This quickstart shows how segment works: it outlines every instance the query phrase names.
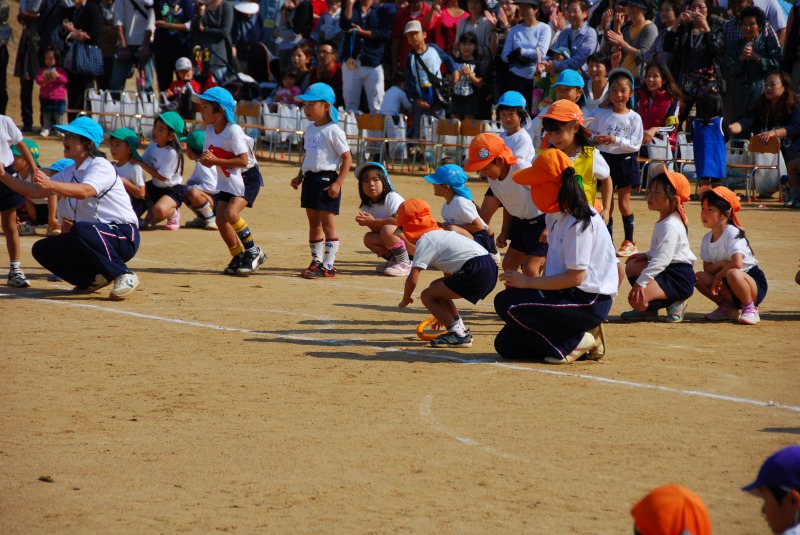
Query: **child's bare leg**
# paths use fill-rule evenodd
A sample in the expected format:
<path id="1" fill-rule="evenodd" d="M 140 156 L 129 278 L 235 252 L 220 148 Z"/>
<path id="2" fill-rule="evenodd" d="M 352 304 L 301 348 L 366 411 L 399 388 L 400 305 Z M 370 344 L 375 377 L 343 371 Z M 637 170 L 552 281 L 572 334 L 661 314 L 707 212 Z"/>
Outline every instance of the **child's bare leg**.
<path id="1" fill-rule="evenodd" d="M 19 261 L 21 249 L 17 223 L 16 209 L 11 209 L 0 212 L 0 223 L 5 237 L 6 245 L 10 261 Z"/>
<path id="2" fill-rule="evenodd" d="M 503 258 L 502 267 L 504 271 L 518 271 L 525 257 L 524 252 L 513 248 L 509 247 L 504 257 Z"/>
<path id="3" fill-rule="evenodd" d="M 726 274 L 726 280 L 732 292 L 738 299 L 742 305 L 754 303 L 757 297 L 757 286 L 753 278 L 743 271 L 739 269 L 731 269 Z"/>
<path id="4" fill-rule="evenodd" d="M 61 230 L 57 215 L 57 196 L 52 195 L 47 198 L 48 214 L 48 231 L 55 230 Z"/>
<path id="5" fill-rule="evenodd" d="M 321 220 L 320 211 L 315 209 L 306 208 L 306 213 L 309 224 L 309 242 L 318 242 L 324 240 L 325 236 L 324 234 Z"/>
<path id="6" fill-rule="evenodd" d="M 177 208 L 177 204 L 174 199 L 167 195 L 164 195 L 155 203 L 151 211 L 156 220 L 159 221 L 166 219 L 172 216 Z"/>
<path id="7" fill-rule="evenodd" d="M 40 225 L 44 222 L 39 222 L 37 217 L 37 213 L 36 206 L 29 198 L 25 198 L 25 208 L 31 220 L 34 225 Z"/>
<path id="8" fill-rule="evenodd" d="M 733 306 L 733 295 L 728 288 L 724 285 L 720 287 L 719 291 L 715 294 L 712 293 L 712 287 L 714 279 L 714 275 L 704 272 L 698 272 L 696 275 L 696 282 L 695 286 L 696 290 L 719 306 L 720 305 Z"/>
<path id="9" fill-rule="evenodd" d="M 385 225 L 380 229 L 379 235 L 381 240 L 381 244 L 388 250 L 402 241 L 404 241 L 398 233 L 398 227 L 395 225 Z"/>
<path id="10" fill-rule="evenodd" d="M 390 254 L 387 248 L 384 244 L 384 241 L 380 232 L 371 231 L 365 234 L 364 239 L 364 244 L 369 250 L 382 257 L 387 258 Z"/>
<path id="11" fill-rule="evenodd" d="M 242 251 L 235 252 L 240 246 L 238 236 L 234 230 L 232 224 L 239 220 L 239 214 L 241 210 L 237 210 L 233 202 L 241 198 L 234 197 L 231 202 L 223 201 L 219 201 L 217 222 L 219 232 L 223 240 L 233 255 L 237 254 Z M 240 199 L 246 203 L 244 199 Z"/>
<path id="12" fill-rule="evenodd" d="M 640 259 L 637 257 L 629 257 L 629 258 L 625 265 L 625 273 L 628 278 L 638 278 L 642 271 L 646 268 L 649 263 L 648 259 Z"/>
<path id="13" fill-rule="evenodd" d="M 450 225 L 447 230 L 461 234 L 461 235 L 474 240 L 474 236 L 465 229 L 459 226 L 455 225 Z"/>
<path id="14" fill-rule="evenodd" d="M 444 284 L 443 279 L 436 280 L 426 289 L 421 292 L 421 299 L 423 303 L 440 324 L 446 327 L 451 325 L 457 321 L 458 312 L 453 300 L 461 297 L 451 290 Z"/>
<path id="15" fill-rule="evenodd" d="M 522 265 L 522 273 L 531 277 L 537 277 L 541 275 L 545 264 L 546 257 L 541 256 L 525 255 Z"/>
<path id="16" fill-rule="evenodd" d="M 191 208 L 198 208 L 207 202 L 209 202 L 213 210 L 214 201 L 212 197 L 203 191 L 198 188 L 194 187 L 186 189 L 186 198 L 187 202 Z"/>
<path id="17" fill-rule="evenodd" d="M 666 300 L 667 297 L 660 285 L 655 281 L 651 281 L 644 289 L 644 302 L 636 305 L 631 305 L 635 310 L 642 311 L 647 311 L 650 303 L 655 300 Z"/>

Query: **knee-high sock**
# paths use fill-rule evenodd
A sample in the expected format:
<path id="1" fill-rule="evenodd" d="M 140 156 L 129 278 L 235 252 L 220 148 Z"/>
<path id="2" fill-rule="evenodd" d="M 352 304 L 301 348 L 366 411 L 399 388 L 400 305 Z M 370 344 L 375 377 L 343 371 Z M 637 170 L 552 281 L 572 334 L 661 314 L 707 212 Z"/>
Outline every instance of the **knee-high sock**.
<path id="1" fill-rule="evenodd" d="M 236 233 L 241 241 L 242 245 L 245 249 L 250 250 L 255 248 L 255 246 L 251 231 L 245 220 L 241 217 L 237 222 L 232 225 L 233 229 Z"/>
<path id="2" fill-rule="evenodd" d="M 316 261 L 322 263 L 323 259 L 324 251 L 324 240 L 320 240 L 315 242 L 309 242 L 310 249 L 312 258 L 312 262 Z"/>
<path id="3" fill-rule="evenodd" d="M 623 226 L 624 230 L 625 240 L 633 242 L 634 228 L 634 216 L 635 215 L 631 214 L 626 216 L 622 216 Z"/>
<path id="4" fill-rule="evenodd" d="M 325 241 L 324 245 L 324 249 L 323 264 L 326 269 L 332 269 L 334 265 L 336 255 L 338 251 L 339 245 L 339 239 L 329 241 Z"/>

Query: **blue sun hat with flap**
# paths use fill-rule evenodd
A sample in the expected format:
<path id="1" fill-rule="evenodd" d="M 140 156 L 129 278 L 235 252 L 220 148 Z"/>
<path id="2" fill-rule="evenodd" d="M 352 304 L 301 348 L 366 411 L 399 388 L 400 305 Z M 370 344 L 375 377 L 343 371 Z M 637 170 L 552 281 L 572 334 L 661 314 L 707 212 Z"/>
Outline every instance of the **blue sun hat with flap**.
<path id="1" fill-rule="evenodd" d="M 431 184 L 446 185 L 453 189 L 456 194 L 472 201 L 473 197 L 471 191 L 466 185 L 468 178 L 463 169 L 457 165 L 453 164 L 446 164 L 437 168 L 433 175 L 425 175 L 424 179 Z"/>
<path id="2" fill-rule="evenodd" d="M 192 101 L 196 103 L 202 103 L 203 101 L 214 102 L 220 105 L 220 106 L 224 111 L 226 119 L 229 123 L 236 123 L 235 115 L 236 103 L 232 94 L 227 90 L 219 86 L 215 86 L 198 95 L 192 95 Z"/>
<path id="3" fill-rule="evenodd" d="M 54 125 L 56 131 L 64 133 L 72 133 L 86 138 L 93 142 L 97 147 L 102 143 L 104 135 L 103 128 L 94 120 L 87 116 L 79 116 L 67 125 Z"/>
<path id="4" fill-rule="evenodd" d="M 75 164 L 75 160 L 67 158 L 63 158 L 54 162 L 48 166 L 45 166 L 43 169 L 52 171 L 58 173 L 62 171 L 68 167 Z"/>
<path id="5" fill-rule="evenodd" d="M 338 112 L 335 106 L 335 94 L 332 88 L 327 84 L 319 82 L 309 86 L 305 92 L 295 98 L 304 102 L 323 101 L 330 104 L 330 115 L 331 119 L 334 123 L 338 123 Z"/>
<path id="6" fill-rule="evenodd" d="M 372 161 L 368 161 L 359 165 L 354 171 L 355 176 L 360 182 L 361 178 L 361 174 L 365 171 L 371 168 L 377 168 L 385 177 L 390 187 L 394 190 L 393 184 L 390 179 L 388 171 L 381 163 Z"/>

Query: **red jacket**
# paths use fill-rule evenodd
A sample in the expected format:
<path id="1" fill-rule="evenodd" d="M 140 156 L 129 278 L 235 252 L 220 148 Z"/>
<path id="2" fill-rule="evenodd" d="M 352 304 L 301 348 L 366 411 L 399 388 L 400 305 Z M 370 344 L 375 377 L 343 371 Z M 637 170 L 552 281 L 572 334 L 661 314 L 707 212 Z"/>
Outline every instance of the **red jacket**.
<path id="1" fill-rule="evenodd" d="M 644 129 L 667 126 L 667 117 L 677 117 L 679 110 L 679 102 L 673 99 L 668 95 L 666 90 L 660 90 L 651 94 L 645 86 L 639 89 L 639 102 L 638 113 L 641 117 Z M 676 127 L 669 136 L 670 144 L 674 150 L 675 147 L 678 129 L 676 124 Z"/>

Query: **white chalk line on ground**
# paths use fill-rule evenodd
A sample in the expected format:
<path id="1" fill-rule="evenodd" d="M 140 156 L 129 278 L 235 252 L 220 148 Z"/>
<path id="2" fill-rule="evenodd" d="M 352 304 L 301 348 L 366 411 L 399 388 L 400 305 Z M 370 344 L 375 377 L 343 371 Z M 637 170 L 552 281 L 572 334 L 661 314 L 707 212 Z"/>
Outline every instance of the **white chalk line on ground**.
<path id="1" fill-rule="evenodd" d="M 800 406 L 757 400 L 702 391 L 674 388 L 661 385 L 635 382 L 585 374 L 541 368 L 533 368 L 505 362 L 498 362 L 494 359 L 465 359 L 439 353 L 410 350 L 404 347 L 394 346 L 386 347 L 366 345 L 359 345 L 363 348 L 381 352 L 399 352 L 407 355 L 466 364 L 485 364 L 511 370 L 533 372 L 551 375 L 583 379 L 610 385 L 631 387 L 741 404 L 776 408 L 800 413 Z M 25 299 L 37 302 L 91 310 L 98 310 L 109 313 L 225 332 L 235 332 L 260 336 L 270 336 L 277 340 L 282 339 L 313 342 L 322 345 L 345 347 L 354 343 L 363 344 L 366 338 L 323 339 L 287 333 L 279 333 L 218 325 L 197 321 L 172 318 L 91 304 L 77 303 L 36 297 L 42 291 L 29 291 L 18 294 L 10 294 L 0 293 L 0 298 Z"/>

